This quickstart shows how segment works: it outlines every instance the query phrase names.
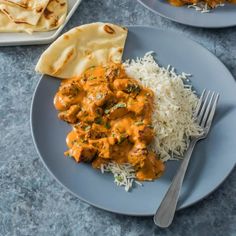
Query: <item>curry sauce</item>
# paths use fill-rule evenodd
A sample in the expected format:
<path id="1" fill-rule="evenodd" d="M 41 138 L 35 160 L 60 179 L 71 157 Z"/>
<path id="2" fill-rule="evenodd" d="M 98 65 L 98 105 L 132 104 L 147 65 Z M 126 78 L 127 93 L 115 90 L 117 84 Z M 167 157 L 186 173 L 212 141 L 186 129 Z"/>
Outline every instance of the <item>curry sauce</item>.
<path id="1" fill-rule="evenodd" d="M 157 158 L 155 153 L 149 150 L 148 146 L 153 141 L 154 135 L 152 124 L 152 118 L 154 94 L 150 89 L 144 87 L 135 80 L 127 76 L 124 69 L 121 64 L 110 64 L 106 66 L 91 67 L 79 77 L 63 81 L 54 99 L 55 108 L 59 111 L 58 117 L 72 125 L 72 130 L 67 136 L 66 142 L 69 149 L 65 154 L 72 157 L 78 162 L 91 162 L 94 168 L 100 168 L 102 164 L 112 161 L 120 164 L 129 163 L 135 168 L 137 180 L 152 180 L 160 176 L 164 170 L 164 164 Z"/>
<path id="2" fill-rule="evenodd" d="M 227 1 L 223 0 L 203 0 L 202 2 L 206 3 L 209 7 L 214 8 L 218 5 L 220 4 L 227 3 L 234 3 L 235 5 L 236 1 L 236 0 L 225 0 Z M 200 1 L 198 0 L 168 0 L 168 1 L 171 5 L 179 7 L 180 6 L 191 4 L 196 4 Z"/>

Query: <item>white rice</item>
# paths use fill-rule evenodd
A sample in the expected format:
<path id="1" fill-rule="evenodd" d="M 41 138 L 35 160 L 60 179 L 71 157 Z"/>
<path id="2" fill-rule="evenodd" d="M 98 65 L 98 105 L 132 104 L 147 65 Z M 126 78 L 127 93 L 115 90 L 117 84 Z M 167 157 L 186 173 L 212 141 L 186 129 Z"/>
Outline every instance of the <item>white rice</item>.
<path id="1" fill-rule="evenodd" d="M 143 185 L 138 181 L 135 180 L 135 171 L 133 167 L 128 163 L 120 165 L 114 162 L 109 162 L 109 163 L 101 165 L 101 171 L 102 173 L 106 172 L 110 172 L 113 174 L 114 178 L 114 183 L 118 186 L 124 186 L 126 192 L 127 190 L 127 192 L 133 187 L 133 183 L 135 183 L 141 186 Z"/>
<path id="2" fill-rule="evenodd" d="M 188 8 L 192 8 L 196 10 L 196 11 L 200 11 L 202 13 L 208 13 L 212 10 L 211 6 L 210 8 L 207 3 L 201 2 L 196 3 L 191 5 L 188 5 Z M 222 7 L 225 5 L 222 3 L 219 4 L 214 7 L 214 8 L 221 7 Z"/>

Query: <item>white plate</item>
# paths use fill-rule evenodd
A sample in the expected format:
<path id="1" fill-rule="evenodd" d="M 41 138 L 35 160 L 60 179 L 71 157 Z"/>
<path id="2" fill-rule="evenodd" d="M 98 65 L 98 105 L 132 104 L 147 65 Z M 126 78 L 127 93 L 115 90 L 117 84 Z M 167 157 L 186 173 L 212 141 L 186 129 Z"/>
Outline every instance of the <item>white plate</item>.
<path id="1" fill-rule="evenodd" d="M 44 32 L 35 32 L 31 35 L 24 32 L 18 33 L 0 33 L 0 46 L 4 46 L 23 45 L 46 44 L 47 44 L 51 42 L 56 39 L 62 30 L 73 14 L 81 2 L 83 0 L 68 0 L 68 13 L 65 22 L 57 29 L 52 31 Z"/>

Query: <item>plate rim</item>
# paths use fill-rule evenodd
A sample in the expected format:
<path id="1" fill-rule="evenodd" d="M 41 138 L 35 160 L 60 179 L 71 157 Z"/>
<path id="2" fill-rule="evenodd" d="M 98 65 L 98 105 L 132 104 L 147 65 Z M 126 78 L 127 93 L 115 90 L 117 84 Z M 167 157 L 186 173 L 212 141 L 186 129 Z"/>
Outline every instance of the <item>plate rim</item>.
<path id="1" fill-rule="evenodd" d="M 183 22 L 180 20 L 172 18 L 174 17 L 168 16 L 167 16 L 164 14 L 155 10 L 145 3 L 144 4 L 144 0 L 137 0 L 143 7 L 160 16 L 174 22 L 178 23 L 182 25 L 185 25 L 197 28 L 212 29 L 220 29 L 234 27 L 236 26 L 236 22 L 232 24 L 225 26 L 207 26 L 194 24 L 190 24 L 187 22 Z"/>
<path id="2" fill-rule="evenodd" d="M 49 75 L 42 74 L 44 75 L 41 75 L 38 81 L 34 90 L 31 102 L 30 111 L 30 127 L 31 135 L 35 149 L 44 166 L 51 175 L 56 181 L 58 183 L 74 196 L 84 202 L 99 209 L 100 209 L 117 214 L 122 215 L 133 216 L 144 217 L 152 216 L 155 214 L 134 213 L 125 213 L 121 211 L 113 210 L 109 208 L 98 205 L 100 204 L 93 203 L 88 200 L 84 199 L 83 197 L 79 196 L 60 181 L 49 168 L 44 160 L 43 155 L 41 155 L 40 150 L 39 150 L 35 136 L 33 125 L 33 110 L 37 91 L 41 81 L 45 79 L 44 77 Z M 219 58 L 206 48 L 200 44 L 196 41 L 185 36 L 179 33 L 173 32 L 169 30 L 160 29 L 160 28 L 152 26 L 144 25 L 129 25 L 125 26 L 129 29 L 132 28 L 148 28 L 154 30 L 170 33 L 185 38 L 185 40 L 189 40 L 197 46 L 202 48 L 203 49 L 212 56 L 220 63 L 224 66 L 225 70 L 230 74 L 232 79 L 235 84 L 236 82 L 234 78 L 234 77 L 227 67 L 225 65 Z M 188 204 L 178 207 L 177 205 L 177 211 L 182 210 L 195 204 L 201 201 L 206 198 L 222 185 L 224 182 L 232 172 L 234 169 L 236 165 L 236 160 L 233 166 L 232 164 L 232 167 L 222 180 L 218 182 L 215 187 L 208 192 L 203 196 Z M 57 78 L 50 76 L 54 79 L 56 79 Z"/>
<path id="3" fill-rule="evenodd" d="M 82 0 L 76 0 L 75 4 L 73 6 L 69 12 L 68 10 L 68 13 L 64 22 L 60 27 L 56 29 L 51 31 L 54 34 L 51 35 L 41 39 L 35 38 L 36 39 L 18 40 L 20 41 L 15 40 L 11 40 L 0 42 L 0 47 L 5 46 L 11 46 L 30 45 L 35 45 L 46 44 L 50 43 L 57 38 L 70 19 L 77 9 L 80 4 L 81 4 Z M 23 32 L 14 32 L 17 33 L 25 33 Z M 12 34 L 11 33 L 11 32 L 5 32 L 6 33 Z M 3 33 L 5 33 L 4 32 L 0 32 L 0 34 Z M 49 32 L 51 32 L 50 31 L 46 31 Z"/>

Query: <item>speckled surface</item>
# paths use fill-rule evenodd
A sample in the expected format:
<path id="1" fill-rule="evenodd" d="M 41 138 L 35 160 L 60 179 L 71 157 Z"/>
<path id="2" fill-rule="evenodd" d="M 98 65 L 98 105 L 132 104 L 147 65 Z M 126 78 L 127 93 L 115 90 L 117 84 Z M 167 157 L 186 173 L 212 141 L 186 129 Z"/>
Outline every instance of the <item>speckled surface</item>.
<path id="1" fill-rule="evenodd" d="M 17 235 L 76 235 L 87 236 L 94 235 L 125 236 L 168 235 L 183 236 L 187 235 L 216 236 L 231 236 L 236 235 L 236 169 L 232 172 L 225 182 L 217 190 L 204 200 L 188 208 L 178 212 L 172 226 L 168 229 L 162 230 L 154 226 L 151 217 L 131 217 L 118 215 L 100 210 L 83 203 L 60 186 L 47 171 L 40 160 L 34 148 L 30 132 L 30 106 L 33 93 L 40 76 L 34 73 L 34 67 L 39 56 L 47 46 L 40 46 L 4 47 L 0 48 L 0 182 L 0 235 L 8 236 Z M 79 24 L 96 21 L 106 21 L 129 25 L 137 24 L 150 25 L 176 32 L 180 32 L 184 35 L 197 41 L 219 57 L 236 78 L 236 28 L 232 28 L 217 30 L 210 30 L 187 27 L 164 19 L 148 11 L 134 0 L 84 0 L 66 27 L 67 30 Z"/>

